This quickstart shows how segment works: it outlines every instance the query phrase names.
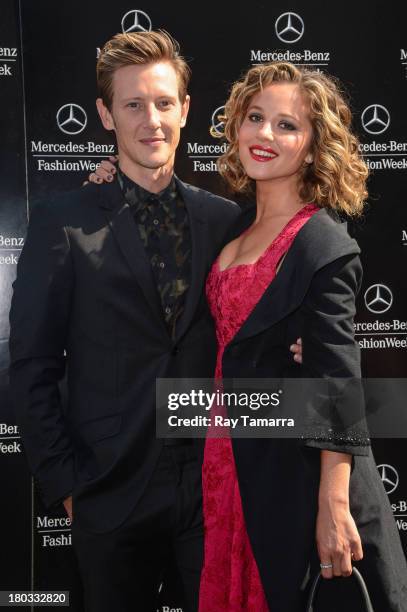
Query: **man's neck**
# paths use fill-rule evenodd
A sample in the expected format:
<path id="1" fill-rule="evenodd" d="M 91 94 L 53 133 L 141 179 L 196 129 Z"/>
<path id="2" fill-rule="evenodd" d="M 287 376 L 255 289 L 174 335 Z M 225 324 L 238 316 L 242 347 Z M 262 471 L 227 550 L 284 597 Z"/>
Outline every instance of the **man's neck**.
<path id="1" fill-rule="evenodd" d="M 171 181 L 174 173 L 174 168 L 172 163 L 165 166 L 155 169 L 142 168 L 134 164 L 126 163 L 119 160 L 119 168 L 126 176 L 144 189 L 152 193 L 158 193 L 167 187 Z"/>

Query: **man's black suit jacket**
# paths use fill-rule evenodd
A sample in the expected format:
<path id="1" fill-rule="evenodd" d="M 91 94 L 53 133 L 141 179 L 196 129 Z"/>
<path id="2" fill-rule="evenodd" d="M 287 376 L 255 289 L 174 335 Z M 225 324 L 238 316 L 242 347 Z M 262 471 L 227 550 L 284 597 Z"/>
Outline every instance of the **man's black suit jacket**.
<path id="1" fill-rule="evenodd" d="M 19 261 L 10 315 L 10 377 L 17 417 L 30 467 L 40 486 L 45 503 L 50 506 L 73 493 L 75 519 L 83 527 L 95 532 L 105 532 L 120 524 L 133 509 L 144 489 L 157 461 L 163 442 L 155 436 L 155 383 L 157 377 L 211 377 L 213 373 L 216 345 L 213 325 L 203 292 L 206 276 L 224 241 L 226 233 L 240 211 L 236 204 L 177 180 L 178 188 L 186 204 L 192 240 L 192 274 L 183 314 L 178 324 L 175 341 L 169 337 L 149 262 L 128 206 L 125 202 L 117 182 L 100 186 L 90 185 L 36 206 L 31 216 L 25 245 Z M 67 402 L 62 401 L 59 384 L 67 371 Z"/>

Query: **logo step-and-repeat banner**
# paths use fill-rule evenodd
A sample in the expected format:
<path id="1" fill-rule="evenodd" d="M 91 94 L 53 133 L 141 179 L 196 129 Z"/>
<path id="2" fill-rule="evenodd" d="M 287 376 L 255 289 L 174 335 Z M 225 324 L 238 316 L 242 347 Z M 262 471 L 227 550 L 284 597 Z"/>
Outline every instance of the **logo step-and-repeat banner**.
<path id="1" fill-rule="evenodd" d="M 407 135 L 404 122 L 407 97 L 407 51 L 404 27 L 407 11 L 402 5 L 385 7 L 377 0 L 335 4 L 318 1 L 264 3 L 259 0 L 230 6 L 211 1 L 195 4 L 192 11 L 176 2 L 131 3 L 120 0 L 108 5 L 93 0 L 56 3 L 51 1 L 3 0 L 0 27 L 0 102 L 2 119 L 0 205 L 0 451 L 2 567 L 0 589 L 71 590 L 71 610 L 82 611 L 81 587 L 71 545 L 70 522 L 63 512 L 51 512 L 42 506 L 26 467 L 19 432 L 12 412 L 8 391 L 8 317 L 11 289 L 32 203 L 53 193 L 74 189 L 116 148 L 111 135 L 103 130 L 95 111 L 95 63 L 102 44 L 115 33 L 165 28 L 178 39 L 193 71 L 191 90 L 192 104 L 188 124 L 184 131 L 177 162 L 177 172 L 182 179 L 224 195 L 224 187 L 216 172 L 216 160 L 226 145 L 210 135 L 210 127 L 220 134 L 224 130 L 220 117 L 231 84 L 248 66 L 279 59 L 329 72 L 339 77 L 351 95 L 355 128 L 361 140 L 361 150 L 371 170 L 369 207 L 364 219 L 350 228 L 361 244 L 365 278 L 359 298 L 355 332 L 362 351 L 363 371 L 365 377 L 407 377 L 407 278 L 405 272 L 407 249 L 407 209 L 404 202 L 407 171 Z M 377 466 L 392 506 L 401 537 L 407 552 L 407 465 L 404 440 L 374 440 Z M 179 610 L 171 577 L 164 580 L 162 611 Z"/>

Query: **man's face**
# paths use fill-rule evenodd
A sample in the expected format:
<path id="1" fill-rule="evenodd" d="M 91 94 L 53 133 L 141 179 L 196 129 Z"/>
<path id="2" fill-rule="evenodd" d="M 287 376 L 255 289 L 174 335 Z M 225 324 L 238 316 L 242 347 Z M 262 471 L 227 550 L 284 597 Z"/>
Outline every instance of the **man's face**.
<path id="1" fill-rule="evenodd" d="M 175 153 L 180 137 L 180 130 L 185 124 L 189 106 L 189 95 L 182 104 L 179 98 L 179 86 L 176 72 L 170 62 L 160 62 L 144 65 L 133 65 L 120 68 L 113 75 L 113 96 L 112 107 L 110 111 L 104 106 L 101 99 L 97 99 L 97 105 L 103 124 L 106 129 L 115 131 L 117 140 L 121 168 L 138 166 L 138 170 L 145 169 L 154 170 L 165 167 L 172 170 Z"/>

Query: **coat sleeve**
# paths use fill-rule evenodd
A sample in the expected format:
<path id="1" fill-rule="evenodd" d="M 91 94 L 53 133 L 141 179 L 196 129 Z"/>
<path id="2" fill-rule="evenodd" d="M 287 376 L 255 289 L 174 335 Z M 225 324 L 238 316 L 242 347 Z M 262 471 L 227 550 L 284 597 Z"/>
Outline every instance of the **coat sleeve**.
<path id="1" fill-rule="evenodd" d="M 68 496 L 73 489 L 74 479 L 72 446 L 65 423 L 59 386 L 65 372 L 65 354 L 70 305 L 73 286 L 73 273 L 68 236 L 65 228 L 58 220 L 53 206 L 49 203 L 36 206 L 32 212 L 25 242 L 17 267 L 17 277 L 13 285 L 13 293 L 10 314 L 10 379 L 11 391 L 17 419 L 30 469 L 37 480 L 45 503 L 50 506 Z"/>
<path id="2" fill-rule="evenodd" d="M 306 446 L 358 455 L 368 455 L 370 443 L 365 416 L 364 397 L 360 369 L 360 349 L 354 338 L 355 299 L 361 285 L 362 271 L 360 260 L 356 253 L 338 258 L 318 271 L 314 276 L 302 307 L 303 323 L 303 376 L 312 379 L 312 394 L 309 394 L 309 416 L 303 441 Z"/>

